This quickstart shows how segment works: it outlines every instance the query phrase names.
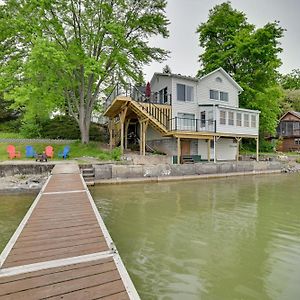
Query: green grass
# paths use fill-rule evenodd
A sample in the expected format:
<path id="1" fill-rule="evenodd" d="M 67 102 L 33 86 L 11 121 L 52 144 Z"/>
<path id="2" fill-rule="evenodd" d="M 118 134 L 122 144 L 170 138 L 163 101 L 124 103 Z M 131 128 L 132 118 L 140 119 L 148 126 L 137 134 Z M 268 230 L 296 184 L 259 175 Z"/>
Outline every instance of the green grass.
<path id="1" fill-rule="evenodd" d="M 120 160 L 120 148 L 115 148 L 112 152 L 101 149 L 100 143 L 95 142 L 91 142 L 88 144 L 82 144 L 79 142 L 75 142 L 70 144 L 70 155 L 69 159 L 73 159 L 75 158 L 80 160 L 78 161 L 84 162 L 84 157 L 90 157 L 95 158 L 101 160 Z M 9 160 L 6 150 L 9 144 L 13 144 L 16 148 L 16 150 L 21 152 L 21 160 L 34 161 L 34 158 L 26 158 L 25 155 L 26 154 L 25 147 L 27 145 L 29 145 L 29 143 L 0 143 L 0 161 Z M 64 149 L 65 144 L 52 144 L 54 151 L 54 158 L 52 159 L 58 160 L 62 160 L 62 158 L 58 158 L 58 153 Z M 31 147 L 32 145 L 34 149 L 37 153 L 41 153 L 44 151 L 45 147 L 50 145 L 45 143 L 30 143 Z"/>

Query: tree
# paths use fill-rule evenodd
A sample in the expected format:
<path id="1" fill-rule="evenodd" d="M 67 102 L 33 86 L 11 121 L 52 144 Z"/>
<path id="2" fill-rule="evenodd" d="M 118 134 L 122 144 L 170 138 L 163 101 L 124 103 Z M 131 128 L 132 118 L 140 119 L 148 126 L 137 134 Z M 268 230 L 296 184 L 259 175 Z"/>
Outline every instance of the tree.
<path id="1" fill-rule="evenodd" d="M 67 110 L 75 119 L 79 125 L 82 143 L 87 143 L 89 139 L 89 130 L 92 111 L 99 100 L 99 97 L 118 80 L 125 82 L 127 78 L 141 82 L 140 73 L 143 64 L 153 60 L 160 61 L 166 56 L 167 52 L 159 48 L 149 46 L 148 42 L 149 36 L 156 35 L 168 36 L 167 21 L 164 11 L 166 4 L 165 0 L 54 0 L 42 0 L 38 1 L 26 0 L 21 1 L 13 0 L 6 0 L 0 14 L 0 63 L 0 85 L 6 92 L 6 97 L 15 99 L 17 103 L 26 104 L 27 114 L 40 116 L 56 109 Z"/>
<path id="2" fill-rule="evenodd" d="M 165 65 L 162 71 L 163 73 L 167 74 L 171 74 L 172 72 L 170 67 L 168 66 L 170 65 Z"/>
<path id="3" fill-rule="evenodd" d="M 291 73 L 284 75 L 280 77 L 279 81 L 284 90 L 284 99 L 282 103 L 282 110 L 285 112 L 291 110 L 300 111 L 300 70 L 296 69 L 291 72 Z"/>
<path id="4" fill-rule="evenodd" d="M 296 90 L 300 89 L 300 69 L 294 69 L 291 73 L 284 75 L 283 74 L 279 80 L 279 81 L 283 88 L 287 90 Z"/>
<path id="5" fill-rule="evenodd" d="M 200 46 L 205 50 L 199 57 L 201 65 L 198 76 L 208 73 L 219 67 L 223 67 L 241 86 L 244 90 L 240 97 L 240 106 L 247 108 L 261 110 L 260 125 L 260 131 L 263 133 L 274 133 L 277 123 L 277 118 L 280 113 L 280 100 L 282 97 L 282 91 L 277 83 L 278 75 L 277 68 L 281 65 L 281 61 L 278 55 L 282 50 L 279 46 L 279 40 L 283 35 L 284 30 L 279 26 L 278 22 L 269 23 L 261 28 L 256 29 L 254 25 L 249 23 L 244 13 L 233 9 L 230 2 L 226 2 L 216 6 L 210 10 L 208 21 L 201 24 L 198 28 Z"/>

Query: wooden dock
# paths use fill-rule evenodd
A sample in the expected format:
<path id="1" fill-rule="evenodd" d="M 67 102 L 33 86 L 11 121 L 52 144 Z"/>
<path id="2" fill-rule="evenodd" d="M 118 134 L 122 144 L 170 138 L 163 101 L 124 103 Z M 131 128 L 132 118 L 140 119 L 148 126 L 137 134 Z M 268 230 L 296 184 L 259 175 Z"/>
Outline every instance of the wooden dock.
<path id="1" fill-rule="evenodd" d="M 108 232 L 88 190 L 77 165 L 69 164 L 55 165 L 50 176 L 4 250 L 0 257 L 0 299 L 23 299 L 79 299 L 100 299 L 111 300 L 140 299 Z"/>

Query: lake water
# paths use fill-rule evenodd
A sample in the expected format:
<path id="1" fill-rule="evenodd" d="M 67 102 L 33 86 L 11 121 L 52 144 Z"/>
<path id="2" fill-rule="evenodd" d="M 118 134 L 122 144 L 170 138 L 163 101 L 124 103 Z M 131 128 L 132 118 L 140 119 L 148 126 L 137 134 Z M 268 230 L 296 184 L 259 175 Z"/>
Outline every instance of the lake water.
<path id="1" fill-rule="evenodd" d="M 152 184 L 106 185 L 96 187 L 91 191 L 101 214 L 142 299 L 184 300 L 195 299 L 260 299 L 300 299 L 300 174 L 287 175 L 249 176 L 232 178 Z"/>
<path id="2" fill-rule="evenodd" d="M 0 192 L 0 254 L 7 243 L 26 213 L 36 196 L 36 193 L 24 193 L 20 194 L 16 193 L 6 193 Z"/>
<path id="3" fill-rule="evenodd" d="M 230 178 L 153 184 L 155 183 L 119 185 L 106 185 L 94 187 L 91 191 L 101 214 L 142 299 L 179 300 L 208 299 L 212 300 L 257 299 L 299 300 L 300 293 L 300 174 L 286 175 L 250 176 Z M 0 251 L 2 250 L 34 199 L 35 194 L 0 194 Z"/>

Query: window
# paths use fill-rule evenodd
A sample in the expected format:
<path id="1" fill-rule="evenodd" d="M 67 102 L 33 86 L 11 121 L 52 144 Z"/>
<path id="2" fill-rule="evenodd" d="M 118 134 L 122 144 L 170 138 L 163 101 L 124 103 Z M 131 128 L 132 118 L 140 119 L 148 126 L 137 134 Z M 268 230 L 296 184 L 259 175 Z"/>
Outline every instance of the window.
<path id="1" fill-rule="evenodd" d="M 297 139 L 294 139 L 294 144 L 299 146 L 300 144 L 300 139 L 299 138 L 295 138 Z"/>
<path id="2" fill-rule="evenodd" d="M 228 102 L 229 96 L 227 92 L 220 91 L 214 90 L 210 90 L 210 99 L 224 101 Z"/>
<path id="3" fill-rule="evenodd" d="M 185 101 L 185 85 L 179 84 L 177 84 L 177 100 L 180 101 Z"/>
<path id="4" fill-rule="evenodd" d="M 222 79 L 220 77 L 216 77 L 215 81 L 221 83 L 222 83 Z"/>
<path id="5" fill-rule="evenodd" d="M 201 127 L 205 127 L 206 123 L 206 112 L 204 111 L 203 110 L 200 114 L 201 123 Z"/>
<path id="6" fill-rule="evenodd" d="M 234 113 L 232 112 L 228 112 L 228 125 L 234 125 Z"/>
<path id="7" fill-rule="evenodd" d="M 190 86 L 182 84 L 177 84 L 177 100 L 180 101 L 194 101 L 194 90 L 192 86 Z"/>
<path id="8" fill-rule="evenodd" d="M 182 113 L 178 113 L 177 124 L 176 123 L 177 127 L 176 130 L 191 130 L 191 131 L 195 130 L 195 115 L 193 114 Z"/>
<path id="9" fill-rule="evenodd" d="M 251 115 L 251 126 L 252 128 L 256 128 L 256 115 Z"/>
<path id="10" fill-rule="evenodd" d="M 236 125 L 238 126 L 242 126 L 242 113 L 237 113 L 236 116 Z"/>
<path id="11" fill-rule="evenodd" d="M 228 93 L 226 92 L 222 92 L 221 90 L 220 95 L 220 100 L 223 101 L 228 101 Z"/>
<path id="12" fill-rule="evenodd" d="M 225 125 L 226 125 L 226 111 L 220 111 L 220 124 Z"/>
<path id="13" fill-rule="evenodd" d="M 219 100 L 219 92 L 215 90 L 210 90 L 210 99 Z"/>
<path id="14" fill-rule="evenodd" d="M 249 127 L 249 114 L 244 114 L 244 127 Z"/>

